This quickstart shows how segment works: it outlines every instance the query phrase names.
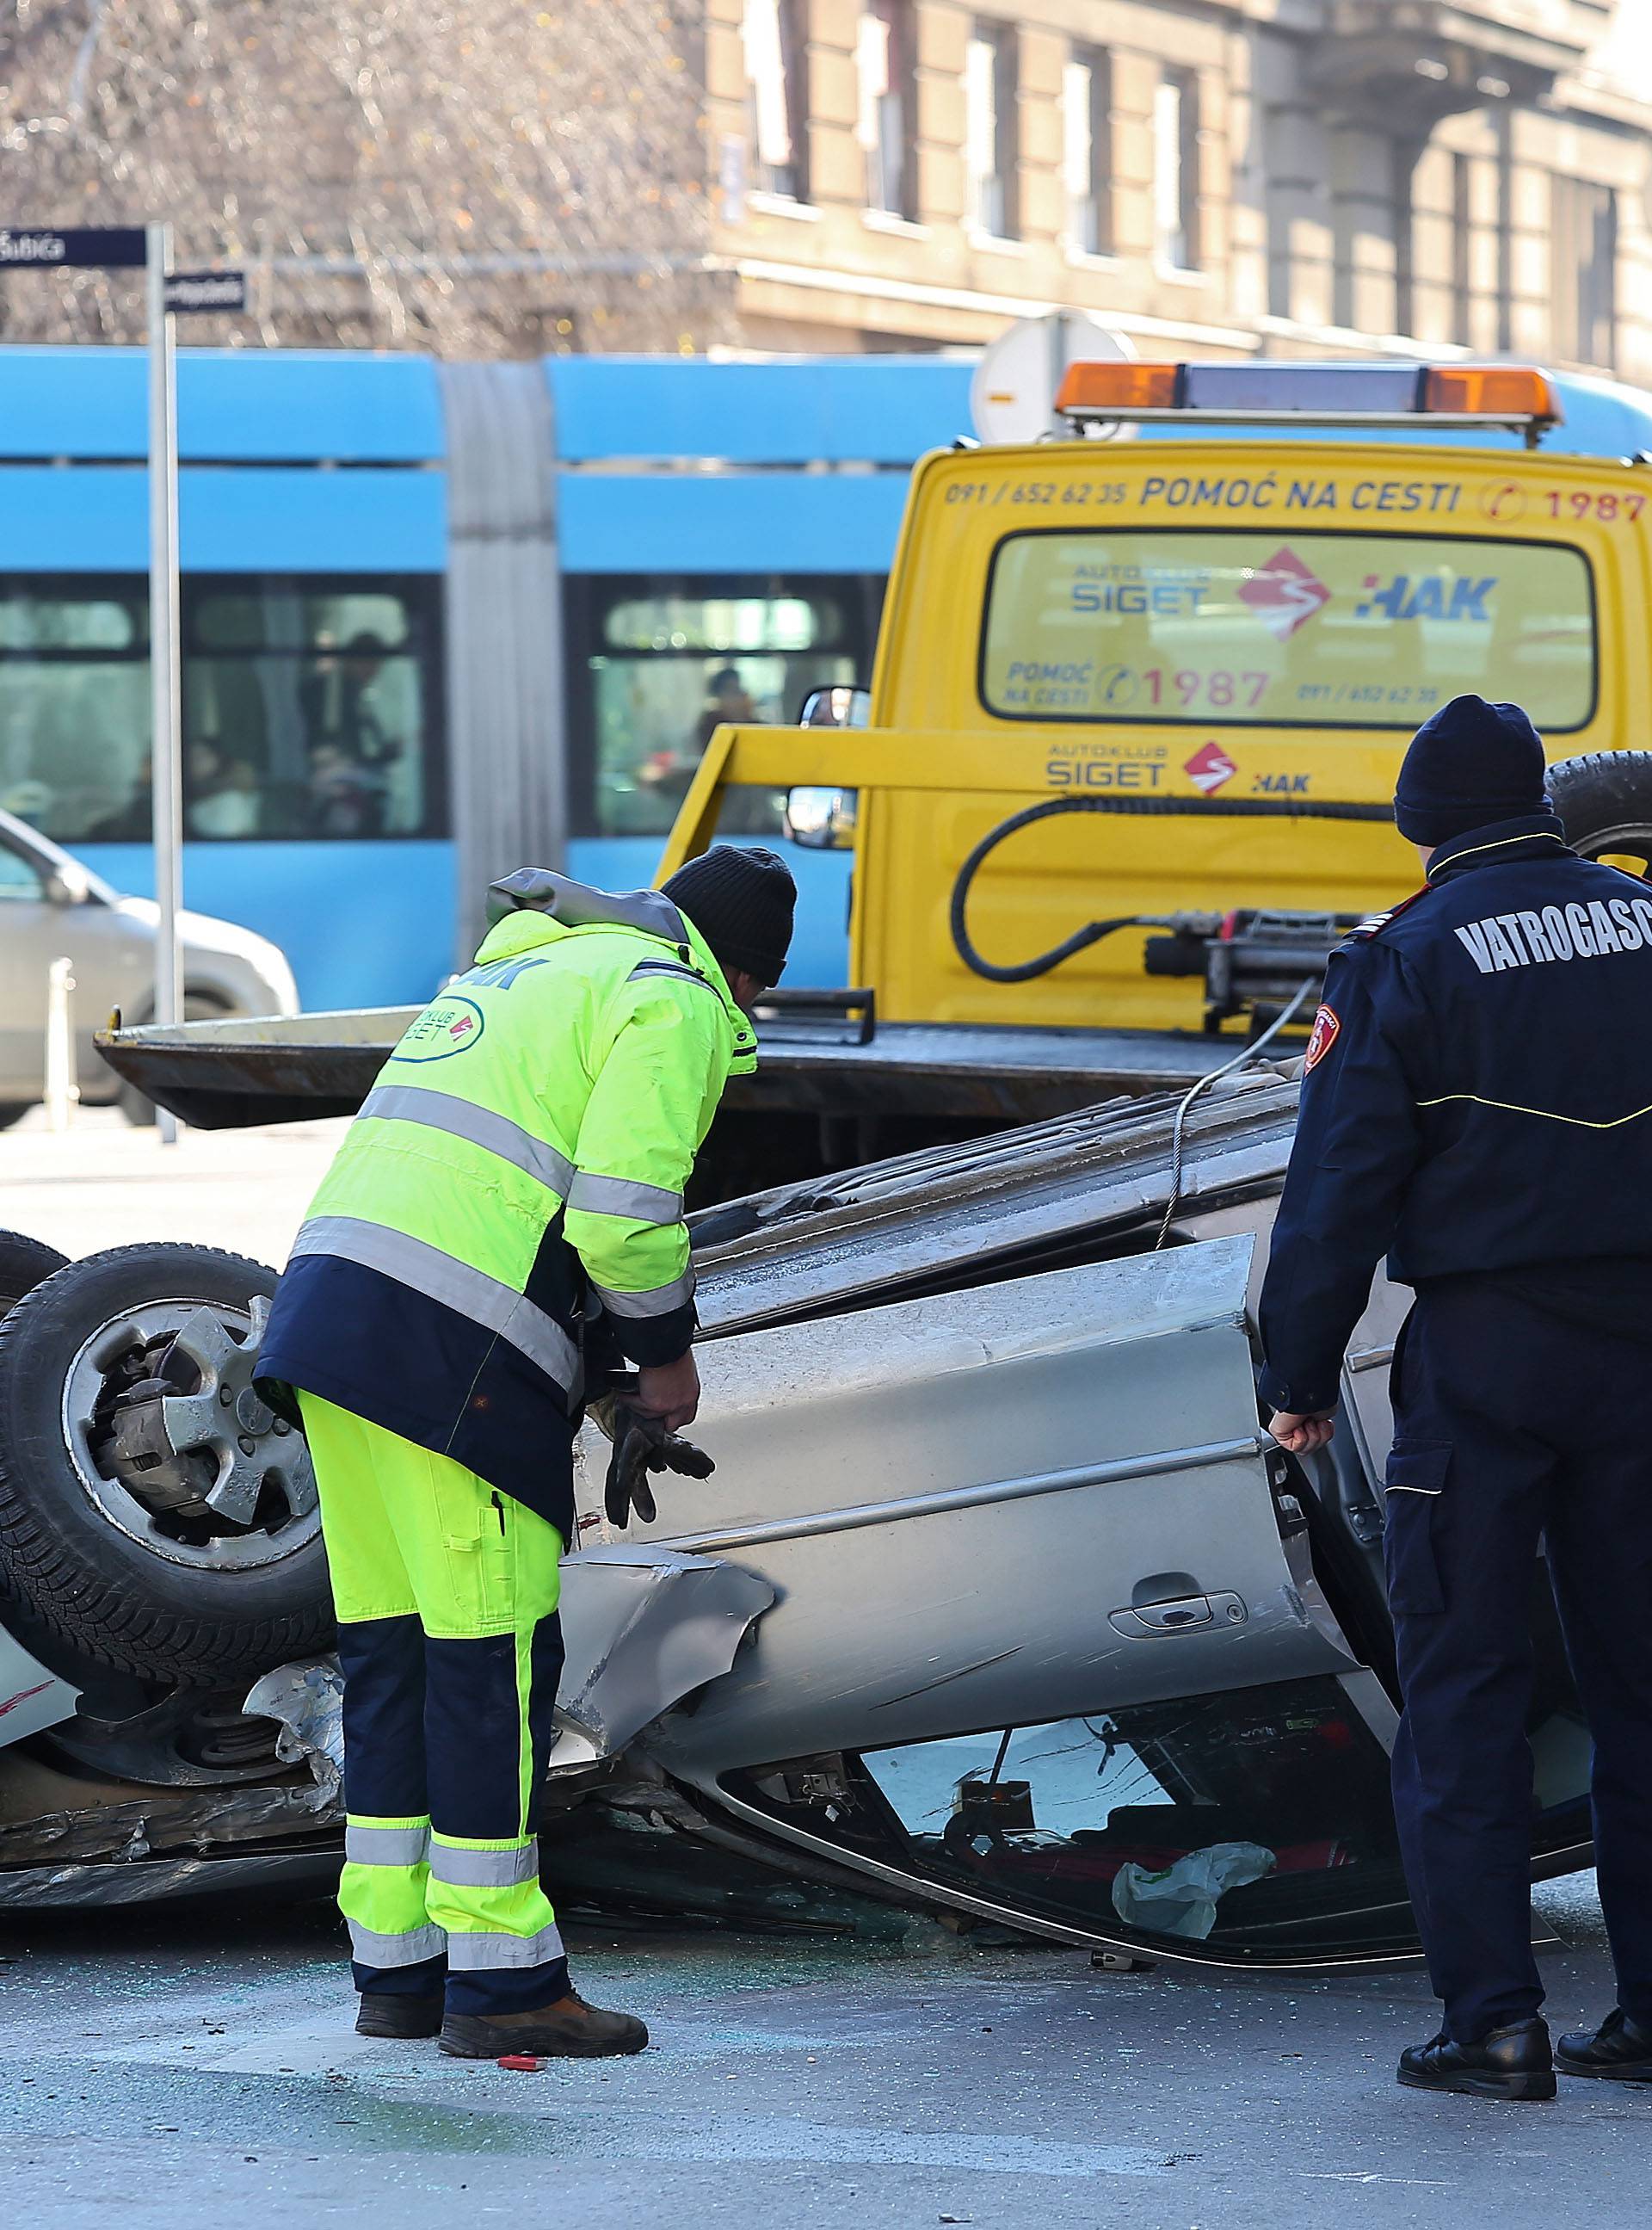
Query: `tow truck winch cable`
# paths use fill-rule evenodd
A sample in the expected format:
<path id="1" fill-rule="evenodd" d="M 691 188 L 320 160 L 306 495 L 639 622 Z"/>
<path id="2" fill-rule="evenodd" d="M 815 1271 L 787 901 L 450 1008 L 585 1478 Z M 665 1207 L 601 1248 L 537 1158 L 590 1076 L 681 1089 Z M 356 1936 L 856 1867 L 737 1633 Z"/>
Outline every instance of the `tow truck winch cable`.
<path id="1" fill-rule="evenodd" d="M 992 851 L 1019 830 L 1040 821 L 1070 812 L 1237 817 L 1287 817 L 1355 821 L 1392 821 L 1391 806 L 1327 801 L 1156 797 L 1083 795 L 1046 799 L 1017 812 L 991 829 L 972 849 L 959 871 L 951 895 L 949 923 L 955 948 L 969 969 L 987 980 L 1007 983 L 1025 982 L 1045 973 L 1121 929 L 1139 926 L 1212 933 L 1221 917 L 1195 913 L 1115 917 L 1091 922 L 1049 951 L 1025 963 L 1004 965 L 987 961 L 972 944 L 967 927 L 967 904 L 974 877 Z M 1169 1192 L 1154 1246 L 1156 1251 L 1166 1246 L 1180 1199 L 1186 1118 L 1195 1099 L 1206 1087 L 1252 1060 L 1293 1021 L 1320 980 L 1312 976 L 1303 981 L 1288 1004 L 1265 1029 L 1223 1064 L 1198 1079 L 1180 1101 L 1173 1116 Z"/>
<path id="2" fill-rule="evenodd" d="M 1084 795 L 1050 798 L 1014 813 L 987 833 L 967 855 L 956 877 L 950 900 L 950 928 L 955 949 L 970 970 L 992 982 L 1020 983 L 1048 972 L 1091 945 L 1121 930 L 1138 926 L 1180 930 L 1204 918 L 1183 913 L 1166 916 L 1136 914 L 1094 921 L 1032 961 L 1005 965 L 987 960 L 973 944 L 967 926 L 967 899 L 974 877 L 989 854 L 1012 835 L 1038 821 L 1072 812 L 1148 815 L 1180 814 L 1201 817 L 1287 817 L 1391 822 L 1392 808 L 1383 805 L 1265 798 L 1241 799 L 1118 796 Z"/>
<path id="3" fill-rule="evenodd" d="M 1244 1045 L 1231 1059 L 1198 1079 L 1178 1104 L 1173 1118 L 1169 1190 L 1162 1220 L 1154 1243 L 1154 1252 L 1165 1247 L 1180 1199 L 1185 1119 L 1195 1099 L 1209 1086 L 1252 1060 L 1290 1022 L 1316 989 L 1320 978 L 1312 976 L 1303 981 L 1287 1006 L 1263 1032 Z"/>

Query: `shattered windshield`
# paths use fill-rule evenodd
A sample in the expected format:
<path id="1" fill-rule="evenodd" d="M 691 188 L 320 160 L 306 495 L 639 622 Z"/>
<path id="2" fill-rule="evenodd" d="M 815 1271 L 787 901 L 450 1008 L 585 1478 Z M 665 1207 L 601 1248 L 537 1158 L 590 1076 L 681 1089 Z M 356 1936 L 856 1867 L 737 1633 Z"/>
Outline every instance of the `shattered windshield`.
<path id="1" fill-rule="evenodd" d="M 1258 1937 L 1309 1950 L 1327 1932 L 1346 1948 L 1352 1927 L 1374 1943 L 1398 1943 L 1412 1935 L 1388 1795 L 1388 1756 L 1338 1682 L 1327 1678 L 1143 1705 L 1038 1726 L 864 1754 L 864 1768 L 928 1866 L 996 1900 L 1059 1911 L 1087 1928 L 1192 1942 Z"/>

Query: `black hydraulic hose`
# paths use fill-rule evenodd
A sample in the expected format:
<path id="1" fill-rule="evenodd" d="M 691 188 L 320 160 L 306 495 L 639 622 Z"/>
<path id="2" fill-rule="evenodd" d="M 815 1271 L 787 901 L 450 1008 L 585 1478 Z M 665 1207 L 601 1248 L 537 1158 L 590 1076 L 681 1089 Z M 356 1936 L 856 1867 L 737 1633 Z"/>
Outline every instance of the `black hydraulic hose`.
<path id="1" fill-rule="evenodd" d="M 1090 923 L 1048 951 L 1027 962 L 1003 966 L 986 960 L 972 944 L 967 926 L 967 896 L 976 873 L 993 849 L 1026 825 L 1064 812 L 1098 809 L 1102 801 L 1067 796 L 1041 802 L 1012 815 L 991 830 L 969 853 L 955 882 L 950 905 L 950 928 L 956 950 L 972 971 L 991 981 L 1006 983 L 1021 983 L 1046 973 L 1082 951 L 1121 929 L 1139 925 L 1139 916 L 1120 917 Z"/>
<path id="2" fill-rule="evenodd" d="M 1025 982 L 1050 971 L 1083 950 L 1125 927 L 1160 925 L 1161 918 L 1135 915 L 1096 920 L 1031 961 L 1003 966 L 987 960 L 972 944 L 967 924 L 967 900 L 974 877 L 990 854 L 1012 835 L 1038 821 L 1072 812 L 1142 815 L 1186 814 L 1201 817 L 1295 817 L 1370 821 L 1392 820 L 1390 806 L 1289 799 L 1196 799 L 1088 795 L 1064 795 L 1021 809 L 993 828 L 970 852 L 959 871 L 951 895 L 949 921 L 955 947 L 970 970 L 990 981 L 1008 983 Z"/>

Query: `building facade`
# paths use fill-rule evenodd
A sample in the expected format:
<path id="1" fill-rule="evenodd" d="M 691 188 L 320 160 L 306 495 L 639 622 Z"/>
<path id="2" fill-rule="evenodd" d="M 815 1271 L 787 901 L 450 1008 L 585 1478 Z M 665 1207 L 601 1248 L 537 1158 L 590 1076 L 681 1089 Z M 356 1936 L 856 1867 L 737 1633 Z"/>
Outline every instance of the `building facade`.
<path id="1" fill-rule="evenodd" d="M 21 0 L 0 40 L 0 152 L 12 221 L 106 223 L 172 216 L 182 265 L 245 264 L 253 285 L 245 318 L 196 320 L 190 338 L 254 345 L 421 346 L 450 355 L 606 349 L 907 350 L 978 345 L 1017 314 L 1064 305 L 1096 311 L 1146 352 L 1515 354 L 1652 383 L 1652 14 L 1649 0 L 468 0 L 451 12 L 344 3 L 325 18 L 252 0 L 119 0 L 86 12 Z M 0 283 L 0 338 L 137 338 L 138 289 L 122 279 L 13 274 Z"/>
<path id="2" fill-rule="evenodd" d="M 1353 354 L 1384 348 L 1533 356 L 1652 382 L 1652 7 L 1571 0 L 1042 0 L 1012 8 L 957 0 L 712 0 L 706 54 L 708 108 L 718 167 L 714 244 L 736 274 L 742 335 L 755 346 L 880 348 L 978 342 L 1026 307 L 1081 306 L 1127 332 L 1141 351 Z"/>

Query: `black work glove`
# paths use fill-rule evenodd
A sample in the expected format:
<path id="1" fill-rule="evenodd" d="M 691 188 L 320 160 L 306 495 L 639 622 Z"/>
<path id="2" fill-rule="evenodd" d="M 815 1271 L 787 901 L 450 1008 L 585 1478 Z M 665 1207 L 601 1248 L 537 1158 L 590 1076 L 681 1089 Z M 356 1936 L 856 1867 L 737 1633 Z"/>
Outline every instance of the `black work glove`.
<path id="1" fill-rule="evenodd" d="M 617 1530 L 627 1527 L 633 1509 L 642 1524 L 652 1524 L 658 1512 L 648 1475 L 668 1471 L 700 1479 L 713 1475 L 715 1463 L 704 1452 L 633 1405 L 628 1395 L 635 1393 L 634 1381 L 591 1402 L 588 1413 L 611 1442 L 613 1450 L 606 1478 L 604 1500 L 607 1519 Z"/>

